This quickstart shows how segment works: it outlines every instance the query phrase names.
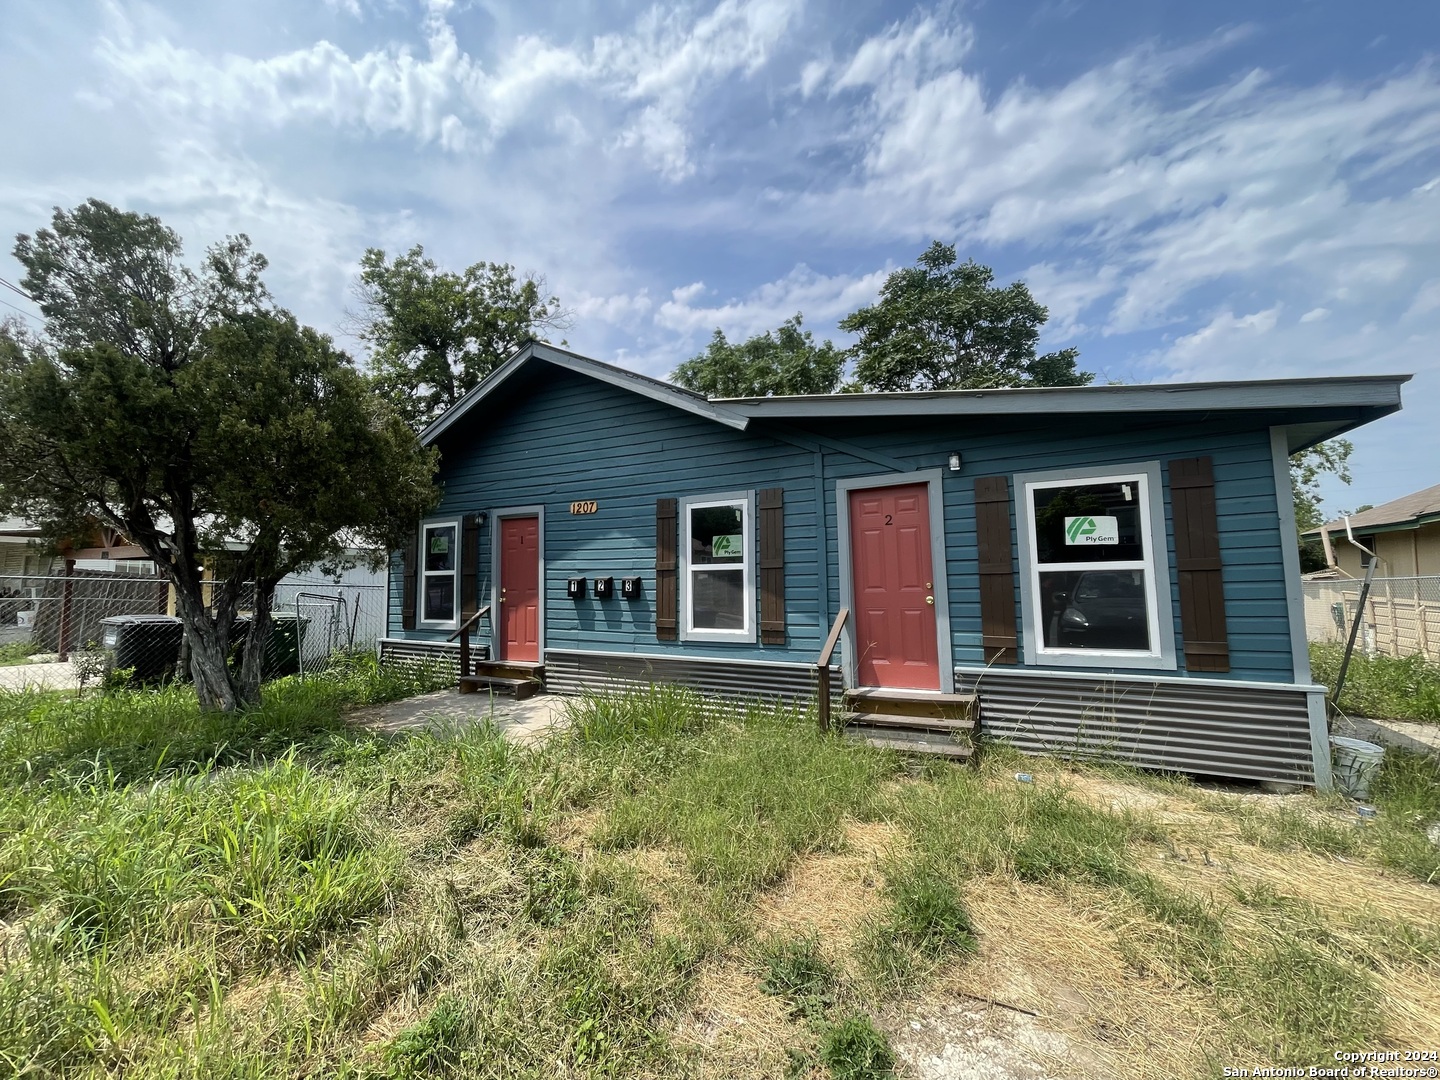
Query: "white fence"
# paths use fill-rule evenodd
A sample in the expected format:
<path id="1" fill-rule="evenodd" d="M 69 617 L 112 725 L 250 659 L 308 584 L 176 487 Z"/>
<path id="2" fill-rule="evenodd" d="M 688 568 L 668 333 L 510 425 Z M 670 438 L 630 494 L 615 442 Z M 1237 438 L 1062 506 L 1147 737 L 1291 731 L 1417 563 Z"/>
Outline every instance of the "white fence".
<path id="1" fill-rule="evenodd" d="M 1357 617 L 1361 625 L 1356 640 L 1357 651 L 1392 656 L 1422 655 L 1430 661 L 1440 661 L 1440 576 L 1375 578 L 1362 612 L 1358 606 L 1363 581 L 1356 579 L 1330 579 L 1303 582 L 1307 638 L 1312 642 L 1345 642 Z"/>

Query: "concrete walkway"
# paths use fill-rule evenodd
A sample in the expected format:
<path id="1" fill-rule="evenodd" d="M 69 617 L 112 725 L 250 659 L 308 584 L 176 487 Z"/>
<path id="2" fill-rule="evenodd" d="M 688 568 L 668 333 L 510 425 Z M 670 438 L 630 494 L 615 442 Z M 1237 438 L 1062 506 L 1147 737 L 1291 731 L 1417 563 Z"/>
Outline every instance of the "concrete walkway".
<path id="1" fill-rule="evenodd" d="M 0 666 L 0 689 L 17 690 L 24 688 L 47 690 L 74 689 L 79 685 L 74 666 L 68 662 L 53 662 L 49 663 L 25 663 Z"/>
<path id="2" fill-rule="evenodd" d="M 512 697 L 479 693 L 462 695 L 453 688 L 362 709 L 350 714 L 349 721 L 360 726 L 388 733 L 420 728 L 470 724 L 491 721 L 509 738 L 522 744 L 537 741 L 566 724 L 565 699 L 559 695 L 542 693 L 518 702 Z"/>
<path id="3" fill-rule="evenodd" d="M 1394 747 L 1426 753 L 1440 755 L 1440 723 L 1422 723 L 1392 720 L 1374 720 L 1365 718 L 1340 716 L 1331 721 L 1331 735 L 1358 739 L 1384 746 Z"/>

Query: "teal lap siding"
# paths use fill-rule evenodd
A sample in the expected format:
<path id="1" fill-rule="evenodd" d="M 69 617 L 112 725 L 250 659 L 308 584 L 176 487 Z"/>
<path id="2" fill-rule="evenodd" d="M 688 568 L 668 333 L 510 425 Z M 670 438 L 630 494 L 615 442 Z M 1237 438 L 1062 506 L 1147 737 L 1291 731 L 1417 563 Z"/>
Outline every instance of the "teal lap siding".
<path id="1" fill-rule="evenodd" d="M 1209 454 L 1213 462 L 1232 671 L 1200 678 L 1289 682 L 1293 673 L 1281 545 L 1295 541 L 1280 532 L 1268 428 L 1240 418 L 1208 423 L 1182 417 L 1091 420 L 1067 417 L 1042 425 L 1029 421 L 812 424 L 806 429 L 768 428 L 758 420 L 745 433 L 558 367 L 538 365 L 546 378 L 520 377 L 505 397 L 467 415 L 441 436 L 443 498 L 436 518 L 531 504 L 545 506 L 545 647 L 550 649 L 813 662 L 841 599 L 835 482 L 900 471 L 873 459 L 902 463 L 912 470 L 941 468 L 951 642 L 941 664 L 982 664 L 974 499 L 976 477 L 1159 461 L 1165 478 L 1166 536 L 1177 644 L 1180 640 L 1180 613 L 1166 461 Z M 655 504 L 657 500 L 766 488 L 784 488 L 786 643 L 778 645 L 658 641 L 655 635 Z M 565 581 L 572 576 L 638 576 L 644 583 L 640 600 L 609 599 L 568 600 Z M 480 604 L 490 603 L 493 518 L 480 533 Z M 399 564 L 392 564 L 389 630 L 401 637 Z M 571 502 L 595 500 L 596 514 L 571 515 Z M 960 473 L 945 468 L 952 450 L 964 456 Z M 442 640 L 446 633 L 411 631 L 406 638 Z"/>

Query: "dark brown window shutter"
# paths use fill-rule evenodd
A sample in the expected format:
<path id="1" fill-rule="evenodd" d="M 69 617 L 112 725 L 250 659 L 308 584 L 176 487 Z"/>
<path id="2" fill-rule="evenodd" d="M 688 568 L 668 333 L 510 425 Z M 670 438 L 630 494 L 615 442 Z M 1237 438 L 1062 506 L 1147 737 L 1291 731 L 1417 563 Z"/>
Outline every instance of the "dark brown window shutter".
<path id="1" fill-rule="evenodd" d="M 784 539 L 783 488 L 771 488 L 758 491 L 760 615 L 761 643 L 785 645 L 786 637 L 784 586 Z"/>
<path id="2" fill-rule="evenodd" d="M 657 640 L 677 640 L 678 634 L 677 499 L 670 498 L 656 500 L 656 597 L 655 620 Z"/>
<path id="3" fill-rule="evenodd" d="M 1204 457 L 1171 460 L 1168 464 L 1171 491 L 1183 639 L 1186 670 L 1200 672 L 1228 672 L 1230 668 L 1212 458 Z"/>
<path id="4" fill-rule="evenodd" d="M 479 541 L 480 528 L 476 514 L 470 514 L 463 517 L 462 528 L 460 570 L 461 622 L 463 623 L 474 615 L 478 609 Z"/>
<path id="5" fill-rule="evenodd" d="M 403 630 L 413 630 L 416 626 L 417 577 L 419 571 L 418 536 L 413 536 L 402 552 L 401 572 L 402 578 L 402 600 L 401 609 Z"/>
<path id="6" fill-rule="evenodd" d="M 983 655 L 986 663 L 1018 664 L 1016 609 L 1009 485 L 1007 476 L 976 478 L 975 489 Z"/>

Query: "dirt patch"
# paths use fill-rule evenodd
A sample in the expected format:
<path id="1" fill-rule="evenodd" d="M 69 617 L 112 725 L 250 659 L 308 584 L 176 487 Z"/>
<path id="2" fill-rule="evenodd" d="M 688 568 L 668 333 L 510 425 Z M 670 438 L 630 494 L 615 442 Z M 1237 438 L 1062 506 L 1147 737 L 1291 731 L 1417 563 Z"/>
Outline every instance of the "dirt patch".
<path id="1" fill-rule="evenodd" d="M 919 1080 L 1070 1080 L 1078 1076 L 1104 1074 L 1078 1072 L 1069 1056 L 1072 1046 L 1064 1035 L 1045 1029 L 1035 1017 L 991 1005 L 970 1003 L 933 1003 L 922 1006 L 908 1023 L 891 1035 L 891 1045 L 908 1074 Z"/>
<path id="2" fill-rule="evenodd" d="M 1220 1021 L 1203 996 L 1136 973 L 1122 957 L 1099 890 L 1053 890 L 1003 879 L 985 879 L 969 886 L 964 897 L 978 931 L 980 954 L 945 970 L 912 1016 L 898 1016 L 891 1026 L 897 1042 L 913 1041 L 913 1066 L 920 1076 L 970 1075 L 964 1071 L 994 1056 L 1006 1070 L 987 1075 L 1024 1078 L 1049 1076 L 1182 1075 L 1197 1072 Z M 954 1073 L 923 1071 L 927 1068 L 955 1067 Z"/>
<path id="3" fill-rule="evenodd" d="M 673 1035 L 678 1046 L 692 1057 L 690 1075 L 708 1078 L 754 1077 L 779 1077 L 787 1075 L 791 1048 L 805 1054 L 814 1049 L 815 1037 L 803 1023 L 791 1018 L 786 1002 L 761 992 L 757 975 L 739 957 L 729 956 L 707 962 L 698 973 L 688 1004 L 674 1024 Z"/>
<path id="4" fill-rule="evenodd" d="M 886 859 L 900 851 L 908 838 L 893 824 L 873 823 L 847 823 L 843 850 L 837 853 L 811 855 L 798 860 L 779 884 L 761 896 L 756 904 L 757 920 L 762 933 L 819 936 L 823 952 L 833 962 L 841 962 L 851 948 L 867 917 L 875 911 L 883 881 L 882 867 Z"/>

